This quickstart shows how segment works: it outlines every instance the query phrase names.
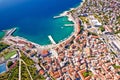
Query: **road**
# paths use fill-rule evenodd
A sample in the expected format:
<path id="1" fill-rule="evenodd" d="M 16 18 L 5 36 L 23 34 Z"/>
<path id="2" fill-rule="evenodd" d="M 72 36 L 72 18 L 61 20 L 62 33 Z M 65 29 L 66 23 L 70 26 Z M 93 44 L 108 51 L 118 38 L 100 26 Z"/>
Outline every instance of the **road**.
<path id="1" fill-rule="evenodd" d="M 17 49 L 19 56 L 19 80 L 21 80 L 21 58 L 20 60 L 21 55 L 19 50 Z"/>

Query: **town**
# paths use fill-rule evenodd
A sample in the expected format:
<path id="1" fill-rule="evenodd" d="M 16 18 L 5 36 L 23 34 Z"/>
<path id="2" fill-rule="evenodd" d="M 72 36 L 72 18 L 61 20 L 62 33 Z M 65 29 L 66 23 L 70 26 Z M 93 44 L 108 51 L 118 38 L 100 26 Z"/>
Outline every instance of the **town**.
<path id="1" fill-rule="evenodd" d="M 20 80 L 22 80 L 22 65 L 26 65 L 23 67 L 26 68 L 29 76 L 30 77 L 25 79 L 28 80 L 43 80 L 41 79 L 36 79 L 35 75 L 42 75 L 43 79 L 44 80 L 119 80 L 120 78 L 120 12 L 120 1 L 118 0 L 85 0 L 80 6 L 74 9 L 67 12 L 66 15 L 69 19 L 73 21 L 74 25 L 74 33 L 67 39 L 57 44 L 55 42 L 51 45 L 43 46 L 37 44 L 29 41 L 21 37 L 11 35 L 15 30 L 15 28 L 9 30 L 1 41 L 1 43 L 3 43 L 7 45 L 7 47 L 3 47 L 5 48 L 0 51 L 0 63 L 2 63 L 12 61 L 12 65 L 10 65 L 8 70 L 13 68 L 18 65 L 19 70 L 17 76 Z M 31 67 L 35 67 L 35 71 L 37 71 L 37 73 L 35 72 L 31 72 L 29 68 L 33 68 Z M 5 55 L 7 55 L 3 57 L 1 54 Z M 29 62 L 28 60 L 27 62 L 27 58 L 31 61 Z M 5 52 L 7 51 L 5 50 L 9 51 L 11 52 Z"/>

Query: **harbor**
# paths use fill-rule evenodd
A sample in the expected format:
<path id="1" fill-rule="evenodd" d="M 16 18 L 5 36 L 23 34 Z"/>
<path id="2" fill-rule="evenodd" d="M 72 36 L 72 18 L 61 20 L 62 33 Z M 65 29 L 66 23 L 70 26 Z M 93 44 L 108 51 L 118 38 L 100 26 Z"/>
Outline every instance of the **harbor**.
<path id="1" fill-rule="evenodd" d="M 51 35 L 48 35 L 48 37 L 50 41 L 52 44 L 45 45 L 41 45 L 28 40 L 25 38 L 18 36 L 12 36 L 12 35 L 16 30 L 16 28 L 11 28 L 13 29 L 6 30 L 6 33 L 3 39 L 6 41 L 6 42 L 10 43 L 11 42 L 10 40 L 9 42 L 5 40 L 8 40 L 9 39 L 14 41 L 14 39 L 17 43 L 19 40 L 23 40 L 23 41 L 31 43 L 42 49 L 54 48 L 55 47 L 68 41 L 74 36 L 77 35 L 80 29 L 79 30 L 80 26 L 77 22 L 78 22 L 78 21 L 74 19 L 72 15 L 70 14 L 66 14 L 66 15 L 70 20 L 71 18 L 71 21 L 75 24 L 66 24 L 66 26 L 70 25 L 68 26 L 73 26 L 74 28 L 74 32 L 72 33 L 71 34 L 69 37 L 64 39 L 65 40 L 59 41 L 57 44 L 54 39 Z M 66 12 L 63 12 L 65 13 L 61 13 L 65 15 Z"/>

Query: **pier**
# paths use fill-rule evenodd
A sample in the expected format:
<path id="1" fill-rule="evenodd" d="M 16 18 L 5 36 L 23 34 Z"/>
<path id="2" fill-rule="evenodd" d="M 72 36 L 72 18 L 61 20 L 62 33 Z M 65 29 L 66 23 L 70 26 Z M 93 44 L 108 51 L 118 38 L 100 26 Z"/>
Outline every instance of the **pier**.
<path id="1" fill-rule="evenodd" d="M 63 26 L 74 26 L 74 24 L 66 24 Z"/>
<path id="2" fill-rule="evenodd" d="M 56 43 L 53 39 L 51 35 L 48 36 L 48 37 L 52 44 L 56 44 Z"/>
<path id="3" fill-rule="evenodd" d="M 55 16 L 52 18 L 59 18 L 63 16 L 61 16 Z"/>
<path id="4" fill-rule="evenodd" d="M 16 30 L 16 28 L 12 28 L 12 29 L 6 31 L 6 32 L 5 36 L 8 37 L 6 36 L 11 36 Z"/>
<path id="5" fill-rule="evenodd" d="M 54 18 L 59 18 L 67 15 L 67 11 L 64 12 L 57 16 L 52 17 Z"/>

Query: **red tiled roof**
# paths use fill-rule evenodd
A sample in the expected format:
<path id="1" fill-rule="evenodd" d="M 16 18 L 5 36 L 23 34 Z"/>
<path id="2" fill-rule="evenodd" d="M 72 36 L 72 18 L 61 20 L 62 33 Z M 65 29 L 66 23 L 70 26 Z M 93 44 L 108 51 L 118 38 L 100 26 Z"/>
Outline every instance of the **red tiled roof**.
<path id="1" fill-rule="evenodd" d="M 47 50 L 43 50 L 42 53 L 43 54 L 47 54 L 49 52 Z"/>
<path id="2" fill-rule="evenodd" d="M 99 38 L 99 36 L 96 36 L 92 35 L 92 38 Z"/>
<path id="3" fill-rule="evenodd" d="M 63 73 L 67 72 L 67 70 L 65 66 L 63 69 L 62 67 L 62 71 Z"/>
<path id="4" fill-rule="evenodd" d="M 44 73 L 44 70 L 41 69 L 39 72 L 40 75 L 44 75 L 45 71 Z"/>
<path id="5" fill-rule="evenodd" d="M 66 80 L 70 80 L 72 79 L 68 77 Z"/>
<path id="6" fill-rule="evenodd" d="M 59 72 L 57 71 L 55 72 L 54 73 L 53 77 L 55 78 L 59 78 L 60 76 Z"/>
<path id="7" fill-rule="evenodd" d="M 54 74 L 51 70 L 49 73 L 52 77 Z"/>
<path id="8" fill-rule="evenodd" d="M 75 78 L 79 78 L 79 74 L 77 73 L 75 73 Z"/>
<path id="9" fill-rule="evenodd" d="M 41 53 L 42 56 L 47 56 L 48 54 L 48 50 L 42 50 Z"/>
<path id="10" fill-rule="evenodd" d="M 91 77 L 89 76 L 84 79 L 86 80 L 90 80 Z"/>
<path id="11" fill-rule="evenodd" d="M 27 42 L 20 40 L 19 39 L 18 43 L 23 44 L 27 44 Z"/>
<path id="12" fill-rule="evenodd" d="M 86 69 L 84 69 L 79 71 L 78 72 L 78 73 L 80 76 L 82 80 L 85 80 L 85 77 L 83 75 L 84 72 L 86 72 Z"/>

